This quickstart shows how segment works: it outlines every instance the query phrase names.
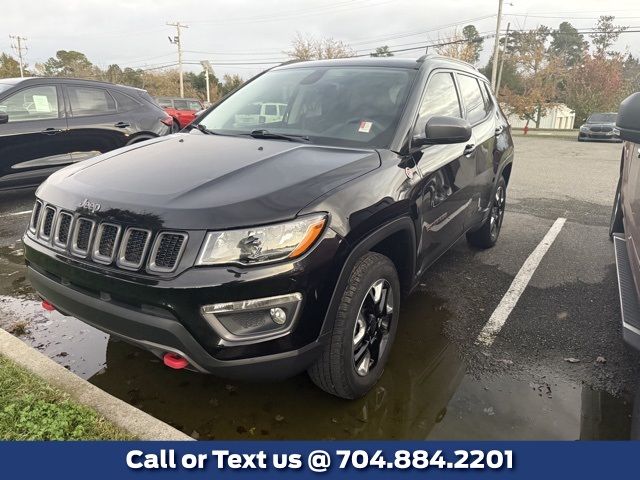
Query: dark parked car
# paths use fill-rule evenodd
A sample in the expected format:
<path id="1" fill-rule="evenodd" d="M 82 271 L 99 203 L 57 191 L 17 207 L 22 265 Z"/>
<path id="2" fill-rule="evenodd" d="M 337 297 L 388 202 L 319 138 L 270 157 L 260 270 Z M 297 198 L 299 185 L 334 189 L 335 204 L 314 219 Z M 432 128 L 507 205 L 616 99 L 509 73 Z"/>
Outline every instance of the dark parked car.
<path id="1" fill-rule="evenodd" d="M 425 270 L 465 234 L 471 244 L 482 249 L 495 245 L 501 228 L 513 156 L 510 128 L 483 76 L 469 64 L 436 56 L 417 59 L 346 59 L 285 64 L 258 76 L 203 115 L 181 133 L 102 156 L 55 173 L 39 188 L 31 221 L 24 238 L 28 277 L 48 308 L 55 308 L 155 353 L 169 366 L 244 378 L 282 378 L 307 370 L 315 383 L 328 392 L 347 399 L 364 395 L 381 376 L 398 328 L 401 296 L 410 293 Z M 267 102 L 286 105 L 281 121 L 247 126 L 246 107 Z"/>
<path id="2" fill-rule="evenodd" d="M 616 126 L 616 121 L 617 113 L 613 112 L 607 113 L 595 113 L 590 115 L 584 124 L 579 127 L 578 141 L 587 141 L 591 140 L 621 142 L 618 129 Z"/>
<path id="3" fill-rule="evenodd" d="M 640 350 L 640 262 L 639 258 L 640 246 L 640 211 L 637 209 L 640 201 L 640 91 L 630 96 L 621 103 L 617 120 L 617 127 L 620 131 L 620 137 L 625 141 L 622 154 L 619 180 L 614 202 L 610 225 L 610 233 L 614 242 L 622 317 L 622 330 L 625 341 Z"/>
<path id="4" fill-rule="evenodd" d="M 92 157 L 111 150 L 169 133 L 171 129 L 172 119 L 162 109 L 158 107 L 146 91 L 135 88 L 94 81 L 58 78 L 16 78 L 12 79 L 0 79 L 0 189 L 37 185 L 54 171 L 65 165 Z"/>

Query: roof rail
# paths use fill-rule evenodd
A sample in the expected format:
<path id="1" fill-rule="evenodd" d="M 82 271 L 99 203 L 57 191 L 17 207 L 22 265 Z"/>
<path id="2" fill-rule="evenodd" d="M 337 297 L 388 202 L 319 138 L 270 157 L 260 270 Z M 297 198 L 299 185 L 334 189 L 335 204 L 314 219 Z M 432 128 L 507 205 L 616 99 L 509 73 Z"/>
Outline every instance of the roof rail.
<path id="1" fill-rule="evenodd" d="M 440 59 L 458 63 L 465 66 L 477 71 L 479 70 L 472 64 L 462 60 L 433 53 L 429 53 L 421 56 L 415 61 L 418 63 L 422 63 L 428 59 Z"/>

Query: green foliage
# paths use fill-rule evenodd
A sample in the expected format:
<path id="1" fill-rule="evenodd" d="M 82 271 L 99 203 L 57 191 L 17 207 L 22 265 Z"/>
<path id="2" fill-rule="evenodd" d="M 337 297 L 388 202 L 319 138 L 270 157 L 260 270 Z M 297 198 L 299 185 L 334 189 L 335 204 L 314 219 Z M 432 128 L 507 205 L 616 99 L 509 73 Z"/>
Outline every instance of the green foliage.
<path id="1" fill-rule="evenodd" d="M 6 359 L 0 356 L 0 440 L 45 440 L 126 439 L 130 437 L 89 408 L 76 403 L 66 394 L 48 385 L 44 381 Z"/>
<path id="2" fill-rule="evenodd" d="M 20 76 L 20 71 L 19 62 L 15 59 L 3 52 L 0 56 L 0 78 L 11 78 Z"/>
<path id="3" fill-rule="evenodd" d="M 578 32 L 576 28 L 572 26 L 570 22 L 562 22 L 557 29 L 551 32 L 552 40 L 549 49 L 550 53 L 560 58 L 567 68 L 578 64 L 583 57 L 589 46 L 588 42 L 584 40 L 584 36 Z"/>
<path id="4" fill-rule="evenodd" d="M 618 39 L 621 34 L 629 28 L 628 26 L 619 26 L 614 24 L 615 16 L 608 16 L 604 15 L 599 17 L 596 27 L 597 32 L 590 35 L 597 55 L 603 56 L 607 55 L 614 56 L 618 53 L 608 50 Z"/>
<path id="5" fill-rule="evenodd" d="M 462 33 L 464 38 L 469 45 L 471 49 L 471 63 L 477 63 L 479 59 L 480 54 L 483 48 L 483 44 L 484 40 L 480 35 L 477 29 L 474 25 L 468 25 L 463 28 Z"/>
<path id="6" fill-rule="evenodd" d="M 95 73 L 93 64 L 88 59 L 85 54 L 77 51 L 58 50 L 55 57 L 49 58 L 41 67 L 44 74 L 48 76 L 58 76 L 84 78 L 91 78 Z"/>
<path id="7" fill-rule="evenodd" d="M 385 45 L 381 47 L 377 47 L 375 51 L 370 54 L 371 57 L 389 57 L 394 56 L 393 52 L 391 52 L 388 46 L 386 45 Z"/>

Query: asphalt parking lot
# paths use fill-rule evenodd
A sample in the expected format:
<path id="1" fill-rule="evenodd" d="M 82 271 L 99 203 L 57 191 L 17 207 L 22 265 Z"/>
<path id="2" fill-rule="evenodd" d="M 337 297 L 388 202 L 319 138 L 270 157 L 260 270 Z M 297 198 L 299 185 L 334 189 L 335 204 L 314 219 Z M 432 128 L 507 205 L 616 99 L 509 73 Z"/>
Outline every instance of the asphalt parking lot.
<path id="1" fill-rule="evenodd" d="M 276 384 L 253 384 L 233 382 L 193 373 L 169 371 L 154 357 L 56 312 L 44 313 L 24 277 L 20 238 L 33 202 L 33 190 L 0 194 L 0 325 L 89 381 L 197 438 L 234 439 L 372 439 L 376 438 L 493 439 L 626 439 L 630 436 L 634 395 L 640 379 L 640 355 L 623 345 L 613 249 L 607 235 L 609 214 L 619 172 L 620 144 L 579 143 L 573 138 L 515 137 L 516 157 L 508 192 L 507 211 L 498 245 L 489 251 L 476 250 L 459 241 L 423 278 L 420 288 L 403 304 L 399 332 L 389 365 L 379 385 L 365 399 L 349 402 L 333 398 L 316 389 L 304 375 Z M 520 269 L 559 217 L 566 220 L 490 346 L 477 343 L 478 336 L 495 312 Z"/>

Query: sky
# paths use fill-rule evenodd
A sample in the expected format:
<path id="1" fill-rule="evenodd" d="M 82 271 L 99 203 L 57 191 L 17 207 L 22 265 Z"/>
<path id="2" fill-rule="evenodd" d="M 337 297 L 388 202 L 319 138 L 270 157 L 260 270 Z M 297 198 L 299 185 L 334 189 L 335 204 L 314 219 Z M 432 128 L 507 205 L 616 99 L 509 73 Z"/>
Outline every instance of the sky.
<path id="1" fill-rule="evenodd" d="M 91 62 L 105 69 L 110 64 L 151 69 L 177 63 L 177 48 L 169 42 L 168 36 L 175 36 L 175 28 L 165 24 L 178 21 L 189 26 L 182 31 L 183 58 L 186 70 L 201 72 L 200 60 L 210 60 L 217 76 L 233 72 L 247 78 L 287 58 L 286 54 L 296 33 L 343 40 L 360 54 L 369 53 L 379 46 L 388 45 L 391 50 L 412 49 L 395 53 L 405 57 L 419 57 L 423 52 L 423 46 L 452 36 L 454 29 L 473 23 L 481 34 L 491 34 L 496 28 L 498 0 L 306 0 L 101 0 L 34 0 L 28 1 L 0 0 L 0 52 L 12 53 L 10 35 L 26 36 L 26 62 L 30 65 L 47 60 L 58 50 L 75 50 L 85 53 Z M 577 28 L 593 28 L 599 15 L 615 15 L 617 23 L 640 29 L 640 2 L 636 0 L 618 0 L 606 2 L 599 0 L 504 0 L 502 28 L 530 29 L 542 24 L 553 28 L 563 21 L 569 21 Z M 628 49 L 635 56 L 640 56 L 640 33 L 627 33 L 620 36 L 617 47 L 621 50 Z M 487 63 L 493 44 L 493 39 L 486 39 L 479 66 Z"/>

